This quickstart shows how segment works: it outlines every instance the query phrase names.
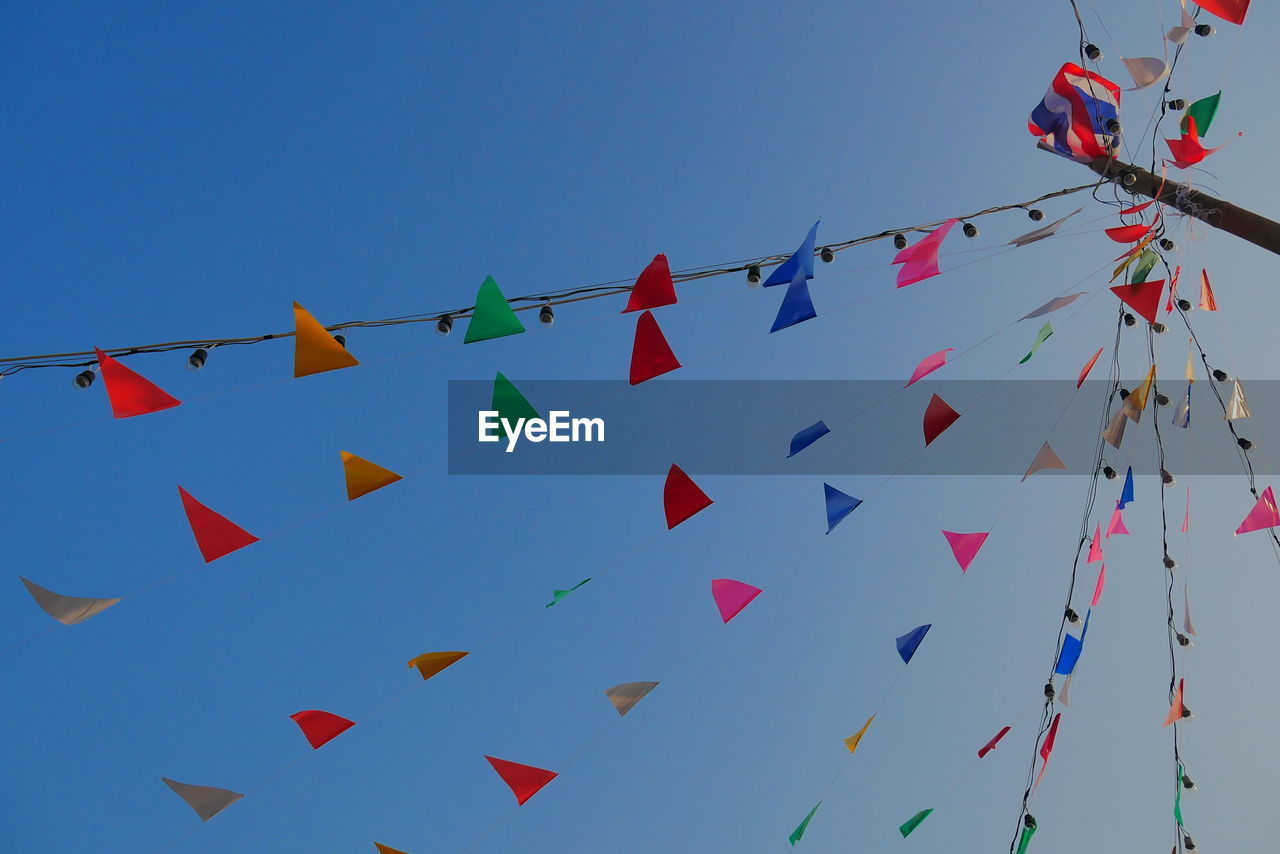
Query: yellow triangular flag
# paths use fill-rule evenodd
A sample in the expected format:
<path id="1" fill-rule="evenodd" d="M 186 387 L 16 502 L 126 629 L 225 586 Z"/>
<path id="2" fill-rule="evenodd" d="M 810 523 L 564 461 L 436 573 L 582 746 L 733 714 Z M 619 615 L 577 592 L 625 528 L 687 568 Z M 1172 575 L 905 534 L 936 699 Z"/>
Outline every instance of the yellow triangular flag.
<path id="1" fill-rule="evenodd" d="M 406 854 L 408 853 L 377 842 L 374 842 L 375 847 L 380 854 Z"/>
<path id="2" fill-rule="evenodd" d="M 1142 411 L 1146 408 L 1150 391 L 1155 378 L 1156 367 L 1153 363 L 1146 378 L 1140 386 L 1130 393 L 1124 403 L 1125 412 L 1134 422 L 1138 422 Z"/>
<path id="3" fill-rule="evenodd" d="M 346 451 L 340 451 L 345 474 L 348 499 L 353 500 L 402 479 L 401 475 Z"/>
<path id="4" fill-rule="evenodd" d="M 1193 339 L 1189 339 L 1189 345 L 1185 376 L 1189 382 L 1194 382 L 1193 351 Z"/>
<path id="5" fill-rule="evenodd" d="M 462 651 L 449 651 L 445 652 L 435 652 L 425 653 L 414 658 L 407 663 L 409 667 L 418 669 L 424 680 L 428 679 L 465 657 L 469 653 Z"/>
<path id="6" fill-rule="evenodd" d="M 875 715 L 872 715 L 863 726 L 862 728 L 853 735 L 845 739 L 844 742 L 850 753 L 853 753 L 857 748 L 861 740 L 868 730 L 871 724 L 874 719 Z"/>
<path id="7" fill-rule="evenodd" d="M 293 307 L 295 318 L 295 378 L 358 365 L 358 361 L 310 314 L 295 301 Z"/>

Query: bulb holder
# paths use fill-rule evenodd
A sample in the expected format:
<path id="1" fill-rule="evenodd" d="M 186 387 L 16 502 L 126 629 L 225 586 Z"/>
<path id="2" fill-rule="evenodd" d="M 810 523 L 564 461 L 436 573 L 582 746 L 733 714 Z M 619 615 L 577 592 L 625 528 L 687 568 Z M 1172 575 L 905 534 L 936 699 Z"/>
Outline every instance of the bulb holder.
<path id="1" fill-rule="evenodd" d="M 962 231 L 967 238 L 976 238 L 980 233 L 978 228 L 973 224 L 965 221 Z"/>
<path id="2" fill-rule="evenodd" d="M 1167 406 L 1170 402 L 1168 396 L 1162 393 L 1156 393 L 1154 400 L 1157 406 Z"/>
<path id="3" fill-rule="evenodd" d="M 1170 556 L 1166 554 L 1163 559 L 1163 564 L 1166 569 L 1173 570 L 1177 568 L 1176 561 Z"/>
<path id="4" fill-rule="evenodd" d="M 1184 835 L 1183 840 L 1183 846 L 1186 851 L 1194 851 L 1196 848 L 1194 841 L 1189 835 Z"/>
<path id="5" fill-rule="evenodd" d="M 1189 790 L 1193 790 L 1196 788 L 1195 784 L 1189 776 L 1184 773 L 1182 776 L 1182 784 L 1184 789 Z"/>
<path id="6" fill-rule="evenodd" d="M 1185 100 L 1181 99 L 1174 99 L 1167 102 L 1167 107 L 1172 110 L 1179 111 L 1184 110 L 1186 106 Z"/>
<path id="7" fill-rule="evenodd" d="M 1240 437 L 1236 439 L 1238 447 L 1247 452 L 1253 448 L 1253 443 L 1245 437 Z"/>
<path id="8" fill-rule="evenodd" d="M 1156 322 L 1151 325 L 1153 332 L 1157 334 L 1164 334 L 1167 330 L 1167 326 L 1162 322 Z"/>
<path id="9" fill-rule="evenodd" d="M 1044 214 L 1041 210 L 1032 208 L 1028 210 L 1028 215 L 1031 220 L 1039 222 L 1044 218 Z"/>
<path id="10" fill-rule="evenodd" d="M 1046 699 L 1053 700 L 1055 696 L 1055 691 L 1052 682 L 1047 682 L 1044 687 L 1044 695 Z"/>
<path id="11" fill-rule="evenodd" d="M 1089 59 L 1096 62 L 1101 58 L 1103 54 L 1100 48 L 1091 43 L 1087 43 L 1083 48 L 1085 56 Z"/>
<path id="12" fill-rule="evenodd" d="M 895 248 L 900 250 L 906 248 L 908 244 L 908 241 L 905 235 L 897 232 L 893 237 L 893 243 Z"/>
<path id="13" fill-rule="evenodd" d="M 96 378 L 95 372 L 91 369 L 87 369 L 76 375 L 73 381 L 75 387 L 82 389 L 89 388 L 94 382 Z"/>
<path id="14" fill-rule="evenodd" d="M 1181 719 L 1193 719 L 1194 716 L 1190 708 L 1184 705 L 1181 711 Z"/>
<path id="15" fill-rule="evenodd" d="M 1131 187 L 1135 185 L 1137 181 L 1137 175 L 1132 172 L 1125 172 L 1121 179 L 1122 184 L 1127 187 Z"/>
<path id="16" fill-rule="evenodd" d="M 1177 643 L 1182 647 L 1187 648 L 1193 645 L 1189 637 L 1181 633 L 1177 633 L 1176 636 Z"/>
<path id="17" fill-rule="evenodd" d="M 1179 298 L 1177 302 L 1179 309 L 1185 312 L 1192 310 L 1192 303 L 1188 300 L 1184 298 Z"/>
<path id="18" fill-rule="evenodd" d="M 1174 252 L 1177 248 L 1176 243 L 1170 239 L 1166 238 L 1160 238 L 1159 243 L 1160 247 L 1166 251 Z"/>
<path id="19" fill-rule="evenodd" d="M 1117 471 L 1112 467 L 1108 465 L 1103 467 L 1103 474 L 1106 479 L 1113 480 L 1117 477 Z"/>
<path id="20" fill-rule="evenodd" d="M 445 314 L 438 319 L 436 325 L 436 330 L 439 335 L 446 336 L 451 332 L 453 325 L 453 319 L 451 315 Z"/>
<path id="21" fill-rule="evenodd" d="M 337 333 L 332 336 L 345 350 L 346 347 L 346 335 L 339 333 Z"/>
<path id="22" fill-rule="evenodd" d="M 1214 369 L 1211 374 L 1215 380 L 1219 382 L 1226 382 L 1229 378 L 1227 373 L 1220 369 Z"/>
<path id="23" fill-rule="evenodd" d="M 1129 389 L 1125 388 L 1121 388 L 1118 393 L 1121 400 L 1125 400 L 1129 397 L 1131 393 Z"/>
<path id="24" fill-rule="evenodd" d="M 761 280 L 761 270 L 759 265 L 753 264 L 748 267 L 746 276 L 749 287 L 752 287 L 758 286 Z"/>
<path id="25" fill-rule="evenodd" d="M 1216 31 L 1212 25 L 1206 24 L 1200 24 L 1194 27 L 1194 31 L 1198 36 L 1207 38 L 1213 36 Z"/>
<path id="26" fill-rule="evenodd" d="M 1064 615 L 1068 623 L 1074 624 L 1079 623 L 1080 619 L 1078 614 L 1071 607 L 1066 608 Z"/>
<path id="27" fill-rule="evenodd" d="M 204 348 L 198 348 L 189 355 L 187 362 L 187 367 L 193 371 L 199 370 L 204 367 L 208 356 L 208 350 Z"/>
<path id="28" fill-rule="evenodd" d="M 1122 127 L 1118 119 L 1113 118 L 1108 120 L 1106 127 L 1107 131 L 1114 136 L 1120 135 L 1122 131 Z"/>
<path id="29" fill-rule="evenodd" d="M 1024 826 L 1030 829 L 1035 829 L 1037 825 L 1036 819 L 1028 812 L 1023 819 Z"/>
<path id="30" fill-rule="evenodd" d="M 553 324 L 555 320 L 555 314 L 551 304 L 546 304 L 541 307 L 539 311 L 539 321 L 542 325 L 549 326 Z"/>
<path id="31" fill-rule="evenodd" d="M 834 261 L 835 257 L 834 251 L 829 247 L 822 247 L 820 254 L 821 260 L 826 263 L 830 263 Z"/>
<path id="32" fill-rule="evenodd" d="M 1123 321 L 1125 326 L 1132 327 L 1136 324 L 1136 318 L 1130 313 L 1126 312 L 1123 316 Z"/>
<path id="33" fill-rule="evenodd" d="M 1175 483 L 1174 475 L 1162 468 L 1160 471 L 1160 476 L 1163 484 L 1167 485 L 1171 485 Z"/>

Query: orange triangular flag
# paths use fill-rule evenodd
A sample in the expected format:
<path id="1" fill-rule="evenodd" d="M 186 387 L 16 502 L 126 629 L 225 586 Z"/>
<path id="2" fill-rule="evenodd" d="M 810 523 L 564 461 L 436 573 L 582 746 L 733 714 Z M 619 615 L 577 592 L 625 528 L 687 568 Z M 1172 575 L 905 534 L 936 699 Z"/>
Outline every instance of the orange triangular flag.
<path id="1" fill-rule="evenodd" d="M 95 347 L 95 351 L 114 418 L 120 419 L 159 411 L 180 405 L 181 401 L 173 397 L 145 378 Z"/>
<path id="2" fill-rule="evenodd" d="M 431 652 L 422 654 L 408 661 L 408 667 L 418 669 L 425 681 L 455 663 L 469 653 L 462 651 L 448 651 L 446 652 Z"/>
<path id="3" fill-rule="evenodd" d="M 1180 679 L 1177 687 L 1171 707 L 1163 725 L 1167 727 L 1182 718 L 1184 709 L 1183 704 L 1184 680 Z"/>
<path id="4" fill-rule="evenodd" d="M 178 488 L 183 506 L 199 549 L 206 563 L 210 562 L 255 542 L 259 539 L 198 501 L 179 485 Z"/>
<path id="5" fill-rule="evenodd" d="M 348 499 L 353 500 L 402 479 L 401 475 L 346 451 L 340 451 L 344 469 Z"/>
<path id="6" fill-rule="evenodd" d="M 1201 282 L 1201 290 L 1199 308 L 1206 311 L 1217 311 L 1218 307 L 1216 301 L 1210 282 L 1207 271 L 1202 269 Z"/>
<path id="7" fill-rule="evenodd" d="M 295 301 L 293 307 L 295 319 L 295 378 L 358 365 L 358 361 L 310 314 Z"/>

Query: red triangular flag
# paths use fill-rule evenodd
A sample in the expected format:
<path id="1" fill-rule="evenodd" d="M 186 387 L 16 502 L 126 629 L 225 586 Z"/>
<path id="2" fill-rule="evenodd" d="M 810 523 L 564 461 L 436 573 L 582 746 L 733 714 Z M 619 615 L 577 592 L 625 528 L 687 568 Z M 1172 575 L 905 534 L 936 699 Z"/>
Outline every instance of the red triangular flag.
<path id="1" fill-rule="evenodd" d="M 197 501 L 180 484 L 178 487 L 183 506 L 199 549 L 206 563 L 210 562 L 232 552 L 256 542 L 259 538 L 251 534 L 224 517 Z"/>
<path id="2" fill-rule="evenodd" d="M 1105 229 L 1105 234 L 1114 241 L 1122 243 L 1128 243 L 1135 242 L 1142 239 L 1151 229 L 1151 225 L 1138 223 L 1140 224 L 1126 225 Z"/>
<path id="3" fill-rule="evenodd" d="M 650 309 L 673 304 L 678 302 L 666 255 L 658 253 L 637 279 L 631 291 L 627 305 L 623 313 Z"/>
<path id="4" fill-rule="evenodd" d="M 1077 389 L 1079 389 L 1095 365 L 1103 351 L 1104 348 L 1100 348 L 1085 365 L 1079 375 L 1077 383 Z"/>
<path id="5" fill-rule="evenodd" d="M 1207 274 L 1207 270 L 1202 270 L 1201 283 L 1201 291 L 1199 309 L 1207 311 L 1218 311 L 1218 305 Z"/>
<path id="6" fill-rule="evenodd" d="M 328 712 L 316 710 L 306 710 L 295 713 L 289 717 L 297 724 L 313 749 L 317 749 L 354 725 L 354 722 L 337 715 Z"/>
<path id="7" fill-rule="evenodd" d="M 711 505 L 713 502 L 682 469 L 672 463 L 664 485 L 664 509 L 669 530 Z"/>
<path id="8" fill-rule="evenodd" d="M 630 368 L 630 384 L 635 385 L 681 367 L 651 312 L 646 310 L 638 317 Z"/>
<path id="9" fill-rule="evenodd" d="M 1170 279 L 1170 286 L 1164 310 L 1166 314 L 1172 313 L 1174 306 L 1174 302 L 1176 290 L 1179 279 L 1181 268 L 1179 264 L 1175 269 Z"/>
<path id="10" fill-rule="evenodd" d="M 510 787 L 517 800 L 518 804 L 522 805 L 554 778 L 558 776 L 556 772 L 499 759 L 486 755 L 485 757 L 504 782 Z"/>
<path id="11" fill-rule="evenodd" d="M 1119 298 L 1150 323 L 1156 323 L 1160 304 L 1160 299 L 1164 286 L 1164 280 L 1156 280 L 1142 283 L 1114 286 L 1109 289 Z"/>
<path id="12" fill-rule="evenodd" d="M 1243 25 L 1251 0 L 1207 0 L 1203 3 L 1196 0 L 1196 4 L 1206 11 L 1222 19 L 1237 25 Z"/>
<path id="13" fill-rule="evenodd" d="M 936 394 L 933 394 L 924 415 L 923 424 L 924 437 L 926 446 L 952 425 L 961 415 Z"/>
<path id="14" fill-rule="evenodd" d="M 95 347 L 95 352 L 114 417 L 118 419 L 151 413 L 178 406 L 182 402 L 173 397 L 145 378 Z"/>

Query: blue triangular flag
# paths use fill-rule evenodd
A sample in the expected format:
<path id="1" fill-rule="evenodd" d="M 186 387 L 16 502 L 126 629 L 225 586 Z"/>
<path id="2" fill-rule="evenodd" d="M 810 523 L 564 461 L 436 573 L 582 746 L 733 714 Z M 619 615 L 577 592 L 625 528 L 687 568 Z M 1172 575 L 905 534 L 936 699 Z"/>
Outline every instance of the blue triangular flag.
<path id="1" fill-rule="evenodd" d="M 824 483 L 825 500 L 828 523 L 828 533 L 863 502 L 861 500 L 836 489 L 828 484 Z"/>
<path id="2" fill-rule="evenodd" d="M 775 332 L 817 317 L 809 292 L 807 280 L 802 273 L 798 271 L 785 292 L 784 297 L 770 332 Z"/>
<path id="3" fill-rule="evenodd" d="M 814 278 L 814 255 L 817 229 L 820 221 L 814 224 L 808 233 L 804 241 L 793 255 L 780 265 L 774 269 L 762 286 L 767 287 L 791 283 L 798 272 L 803 272 L 805 279 Z"/>
<path id="4" fill-rule="evenodd" d="M 788 458 L 792 457 L 812 444 L 816 441 L 830 432 L 829 428 L 820 420 L 813 425 L 798 432 L 791 441 Z"/>
<path id="5" fill-rule="evenodd" d="M 1172 425 L 1185 429 L 1189 428 L 1190 420 L 1191 394 L 1191 384 L 1189 383 L 1186 395 L 1175 409 Z"/>
<path id="6" fill-rule="evenodd" d="M 896 638 L 896 648 L 904 663 L 909 663 L 932 624 L 925 624 L 914 629 L 900 637 Z"/>
<path id="7" fill-rule="evenodd" d="M 1129 466 L 1127 472 L 1119 502 L 1119 508 L 1123 509 L 1126 505 L 1134 500 L 1134 486 L 1132 468 L 1133 467 Z"/>
<path id="8" fill-rule="evenodd" d="M 1071 675 L 1082 651 L 1083 641 L 1067 633 L 1064 637 L 1062 648 L 1054 672 L 1059 675 Z"/>

